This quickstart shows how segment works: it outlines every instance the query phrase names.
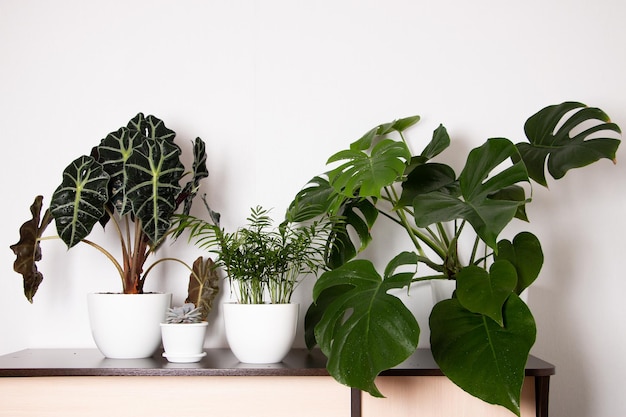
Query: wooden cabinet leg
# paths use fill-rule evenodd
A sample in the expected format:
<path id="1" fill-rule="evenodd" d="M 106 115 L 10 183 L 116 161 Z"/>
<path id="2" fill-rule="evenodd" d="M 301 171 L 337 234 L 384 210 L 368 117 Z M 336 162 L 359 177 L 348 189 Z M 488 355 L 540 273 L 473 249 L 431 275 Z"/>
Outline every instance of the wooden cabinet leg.
<path id="1" fill-rule="evenodd" d="M 549 392 L 550 376 L 535 376 L 535 390 L 536 412 L 536 417 L 548 417 L 549 401 Z"/>
<path id="2" fill-rule="evenodd" d="M 362 417 L 362 407 L 361 409 L 362 401 L 361 403 L 362 391 L 356 388 L 351 388 L 351 417 Z"/>

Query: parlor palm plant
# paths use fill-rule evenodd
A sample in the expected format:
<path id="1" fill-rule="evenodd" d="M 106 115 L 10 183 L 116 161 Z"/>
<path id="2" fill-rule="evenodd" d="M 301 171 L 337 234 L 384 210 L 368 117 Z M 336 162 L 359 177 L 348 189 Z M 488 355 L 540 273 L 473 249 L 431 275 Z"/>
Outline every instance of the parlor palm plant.
<path id="1" fill-rule="evenodd" d="M 269 210 L 259 206 L 252 208 L 246 225 L 232 232 L 225 231 L 219 224 L 219 215 L 210 209 L 205 199 L 210 221 L 189 215 L 178 216 L 177 233 L 189 230 L 189 239 L 194 241 L 201 248 L 216 255 L 215 264 L 224 270 L 239 304 L 262 304 L 268 302 L 272 304 L 284 304 L 289 303 L 296 288 L 305 274 L 314 274 L 324 267 L 324 255 L 331 223 L 325 220 L 299 225 L 285 222 L 275 227 Z"/>
<path id="2" fill-rule="evenodd" d="M 531 181 L 547 187 L 546 170 L 555 179 L 560 179 L 571 169 L 585 166 L 604 158 L 614 160 L 620 141 L 616 137 L 620 130 L 602 110 L 573 101 L 545 107 L 526 121 L 524 128 L 528 141 L 515 144 L 506 138 L 493 138 L 469 152 L 464 168 L 458 176 L 452 168 L 441 161 L 451 140 L 443 125 L 435 130 L 429 143 L 418 154 L 411 151 L 404 131 L 419 121 L 418 115 L 374 127 L 347 149 L 330 156 L 328 163 L 338 165 L 310 181 L 296 196 L 287 213 L 288 221 L 301 221 L 332 216 L 344 218 L 329 238 L 327 262 L 331 270 L 321 275 L 313 290 L 314 302 L 307 313 L 306 332 L 308 346 L 319 345 L 328 358 L 328 371 L 340 382 L 366 391 L 375 396 L 382 396 L 373 381 L 379 373 L 404 361 L 417 347 L 420 330 L 414 315 L 401 300 L 389 292 L 426 280 L 454 280 L 457 288 L 452 298 L 438 303 L 433 307 L 429 320 L 432 352 L 443 373 L 467 392 L 487 402 L 502 405 L 518 415 L 525 365 L 536 334 L 534 319 L 529 309 L 519 296 L 538 276 L 544 259 L 539 240 L 530 232 L 521 232 L 512 240 L 500 238 L 501 232 L 515 219 L 527 220 L 525 208 L 531 201 Z M 372 240 L 371 228 L 382 215 L 409 237 L 414 247 L 395 256 L 381 275 L 365 256 L 354 259 Z"/>

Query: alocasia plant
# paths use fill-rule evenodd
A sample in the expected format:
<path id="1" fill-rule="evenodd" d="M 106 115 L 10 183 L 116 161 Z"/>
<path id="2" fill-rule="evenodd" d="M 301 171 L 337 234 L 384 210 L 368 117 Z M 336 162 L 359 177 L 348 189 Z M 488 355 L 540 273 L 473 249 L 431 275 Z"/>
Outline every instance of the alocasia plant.
<path id="1" fill-rule="evenodd" d="M 408 307 L 388 290 L 409 287 L 416 282 L 435 279 L 456 280 L 456 290 L 451 298 L 437 303 L 430 313 L 431 351 L 443 373 L 463 389 L 486 402 L 502 405 L 519 416 L 525 364 L 537 333 L 532 313 L 519 296 L 538 277 L 543 261 L 543 252 L 537 238 L 529 232 L 520 232 L 511 242 L 499 236 L 514 219 L 527 220 L 525 206 L 531 202 L 532 181 L 547 186 L 545 168 L 554 179 L 562 178 L 569 169 L 582 167 L 604 158 L 614 160 L 620 141 L 617 137 L 620 130 L 602 110 L 572 101 L 545 107 L 526 121 L 525 128 L 527 142 L 514 143 L 504 138 L 492 138 L 469 152 L 464 167 L 458 177 L 453 168 L 441 162 L 451 139 L 443 126 L 438 127 L 420 154 L 411 153 L 404 131 L 419 121 L 417 116 L 401 119 L 375 127 L 345 149 L 330 157 L 327 163 L 340 163 L 335 168 L 312 179 L 296 196 L 286 214 L 288 220 L 303 221 L 323 216 L 341 216 L 327 243 L 327 265 L 333 269 L 321 275 L 313 290 L 314 302 L 307 313 L 305 334 L 308 346 L 319 345 L 328 358 L 328 372 L 340 382 L 381 396 L 373 381 L 380 372 L 399 364 L 411 355 L 418 345 L 419 326 Z M 372 241 L 371 229 L 381 216 L 391 220 L 413 241 L 414 252 L 404 252 L 392 259 L 384 274 L 379 274 L 368 259 L 352 259 Z M 470 235 L 468 248 L 458 242 L 467 242 Z"/>
<path id="2" fill-rule="evenodd" d="M 23 224 L 20 230 L 20 241 L 10 247 L 17 256 L 13 269 L 23 275 L 25 296 L 31 303 L 43 277 L 36 264 L 42 258 L 41 245 L 47 226 L 54 221 L 58 235 L 69 249 L 82 242 L 97 248 L 110 259 L 120 275 L 123 292 L 129 294 L 142 293 L 146 276 L 153 266 L 165 260 L 183 261 L 170 258 L 161 258 L 144 270 L 145 262 L 173 232 L 173 221 L 180 206 L 183 213 L 188 214 L 199 187 L 199 182 L 207 176 L 205 144 L 199 137 L 193 143 L 193 163 L 191 171 L 186 171 L 181 159 L 181 149 L 174 141 L 176 135 L 158 118 L 140 113 L 125 126 L 108 134 L 91 152 L 72 161 L 63 171 L 62 182 L 53 193 L 49 209 L 43 211 L 43 196 L 37 196 L 31 208 L 32 218 Z M 101 246 L 87 239 L 96 224 L 112 227 L 119 237 L 121 256 L 120 261 Z M 195 287 L 204 285 L 210 271 L 200 257 L 193 268 L 187 266 L 191 272 L 190 283 Z M 189 177 L 185 184 L 180 184 L 185 177 Z"/>

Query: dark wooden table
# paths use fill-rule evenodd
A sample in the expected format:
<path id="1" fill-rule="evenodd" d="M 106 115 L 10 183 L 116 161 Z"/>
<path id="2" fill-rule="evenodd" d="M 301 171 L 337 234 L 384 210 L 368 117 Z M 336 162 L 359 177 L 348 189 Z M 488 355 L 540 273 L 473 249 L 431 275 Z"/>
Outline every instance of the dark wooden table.
<path id="1" fill-rule="evenodd" d="M 233 355 L 229 349 L 207 349 L 207 354 L 200 362 L 185 364 L 169 363 L 159 352 L 149 359 L 105 359 L 97 349 L 28 349 L 0 356 L 0 377 L 88 376 L 328 376 L 325 357 L 319 350 L 293 349 L 281 363 L 260 365 L 242 364 Z M 553 365 L 531 355 L 526 368 L 526 376 L 535 378 L 536 417 L 548 417 L 549 388 L 550 376 L 556 372 Z M 443 376 L 428 349 L 419 349 L 409 359 L 398 366 L 382 373 L 381 376 Z M 351 417 L 361 417 L 361 390 L 351 389 Z"/>

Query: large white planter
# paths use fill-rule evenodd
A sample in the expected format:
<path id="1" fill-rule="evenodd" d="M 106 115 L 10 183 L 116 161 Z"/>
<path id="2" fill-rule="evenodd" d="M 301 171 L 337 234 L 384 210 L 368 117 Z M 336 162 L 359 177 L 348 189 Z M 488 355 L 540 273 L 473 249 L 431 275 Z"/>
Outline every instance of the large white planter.
<path id="1" fill-rule="evenodd" d="M 292 347 L 296 332 L 299 312 L 299 304 L 248 304 L 226 303 L 224 307 L 224 318 L 226 337 L 229 345 L 234 355 L 240 362 L 256 364 L 281 362 Z"/>
<path id="2" fill-rule="evenodd" d="M 169 362 L 180 363 L 191 363 L 200 361 L 202 357 L 207 353 L 203 351 L 203 347 L 208 326 L 208 322 L 204 321 L 199 323 L 160 323 L 164 351 L 163 356 L 167 358 Z"/>
<path id="3" fill-rule="evenodd" d="M 97 347 L 105 357 L 119 359 L 131 359 L 151 357 L 159 347 L 161 343 L 160 323 L 164 321 L 166 311 L 171 302 L 171 293 L 129 294 L 100 293 L 88 294 L 88 308 L 92 334 Z"/>

